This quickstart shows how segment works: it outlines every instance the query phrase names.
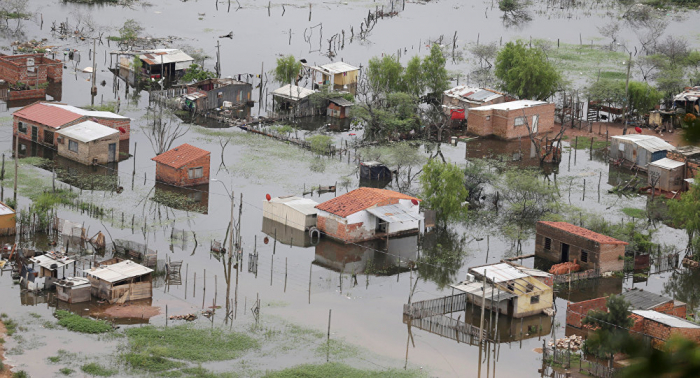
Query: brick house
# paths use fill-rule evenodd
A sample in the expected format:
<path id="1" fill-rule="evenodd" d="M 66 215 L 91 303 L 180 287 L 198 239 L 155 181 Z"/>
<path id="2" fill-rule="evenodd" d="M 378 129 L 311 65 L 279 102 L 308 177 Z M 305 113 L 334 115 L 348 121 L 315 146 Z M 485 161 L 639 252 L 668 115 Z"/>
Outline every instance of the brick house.
<path id="1" fill-rule="evenodd" d="M 87 165 L 94 164 L 104 164 L 118 161 L 119 131 L 109 127 L 90 121 L 85 121 L 70 127 L 57 131 L 57 152 L 60 155 Z"/>
<path id="2" fill-rule="evenodd" d="M 693 179 L 696 177 L 700 168 L 700 147 L 694 146 L 681 146 L 683 147 L 678 147 L 674 150 L 668 150 L 666 157 L 670 159 L 685 163 L 685 169 L 683 173 L 683 180 Z M 688 184 L 685 184 L 684 190 L 688 190 Z"/>
<path id="3" fill-rule="evenodd" d="M 317 227 L 324 234 L 330 237 L 347 243 L 373 239 L 386 236 L 414 233 L 419 231 L 420 222 L 424 219 L 419 210 L 419 199 L 390 190 L 362 187 L 315 206 L 317 210 Z"/>
<path id="4" fill-rule="evenodd" d="M 151 159 L 156 162 L 156 181 L 183 187 L 209 183 L 210 167 L 210 152 L 193 146 L 188 144 L 183 144 L 159 155 Z"/>
<path id="5" fill-rule="evenodd" d="M 651 310 L 634 310 L 630 317 L 634 319 L 635 323 L 631 328 L 632 331 L 641 333 L 650 338 L 651 338 L 651 344 L 654 348 L 661 349 L 667 340 L 672 336 L 679 335 L 696 343 L 700 343 L 700 325 L 679 317 Z"/>
<path id="6" fill-rule="evenodd" d="M 453 110 L 464 110 L 465 117 L 468 117 L 469 109 L 487 105 L 505 103 L 503 102 L 513 101 L 513 98 L 507 96 L 500 92 L 486 88 L 471 87 L 466 85 L 460 85 L 443 92 L 442 101 L 443 109 L 447 115 L 451 115 Z"/>
<path id="7" fill-rule="evenodd" d="M 686 318 L 686 303 L 641 289 L 631 289 L 620 294 L 630 305 L 630 310 L 649 310 L 675 316 L 682 318 Z M 607 302 L 608 296 L 577 302 L 569 302 L 567 305 L 566 319 L 567 325 L 578 328 L 582 328 L 582 321 L 588 312 L 592 310 L 607 311 L 606 300 Z"/>
<path id="8" fill-rule="evenodd" d="M 21 139 L 29 140 L 46 146 L 56 146 L 57 142 L 54 134 L 58 131 L 85 121 L 92 121 L 109 127 L 119 131 L 119 140 L 128 140 L 130 136 L 130 118 L 106 111 L 90 111 L 64 104 L 45 102 L 37 102 L 13 112 L 13 134 Z"/>
<path id="9" fill-rule="evenodd" d="M 520 100 L 470 108 L 467 120 L 467 131 L 472 134 L 483 136 L 493 135 L 503 139 L 515 139 L 529 136 L 528 125 L 533 133 L 546 134 L 552 131 L 554 127 L 554 104 L 541 101 Z"/>
<path id="10" fill-rule="evenodd" d="M 32 85 L 47 83 L 48 81 L 57 82 L 62 82 L 62 77 L 63 63 L 58 60 L 54 60 L 46 57 L 42 54 L 8 55 L 4 55 L 0 54 L 0 78 L 11 84 L 15 84 L 21 82 Z"/>
<path id="11" fill-rule="evenodd" d="M 624 266 L 625 247 L 629 243 L 582 228 L 566 222 L 559 222 L 539 221 L 536 225 L 535 255 L 557 263 L 576 260 L 583 270 L 600 268 L 600 272 L 621 271 Z"/>

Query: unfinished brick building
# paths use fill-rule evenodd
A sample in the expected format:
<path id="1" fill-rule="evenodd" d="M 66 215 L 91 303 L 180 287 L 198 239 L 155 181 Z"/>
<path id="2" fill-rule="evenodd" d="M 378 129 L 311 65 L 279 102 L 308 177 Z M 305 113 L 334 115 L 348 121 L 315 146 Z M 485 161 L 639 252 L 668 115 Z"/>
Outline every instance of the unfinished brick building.
<path id="1" fill-rule="evenodd" d="M 210 167 L 210 152 L 188 144 L 183 144 L 159 155 L 151 159 L 156 162 L 156 181 L 172 185 L 184 187 L 209 183 Z"/>
<path id="2" fill-rule="evenodd" d="M 492 135 L 502 139 L 515 139 L 529 136 L 528 126 L 533 133 L 545 135 L 552 131 L 554 127 L 554 104 L 541 101 L 521 100 L 470 108 L 467 120 L 467 132 L 482 136 Z"/>
<path id="3" fill-rule="evenodd" d="M 696 343 L 700 343 L 700 325 L 675 316 L 650 310 L 634 310 L 630 316 L 635 322 L 631 329 L 632 331 L 641 333 L 649 338 L 652 346 L 660 350 L 669 338 L 675 335 L 679 335 Z"/>
<path id="4" fill-rule="evenodd" d="M 623 269 L 626 242 L 582 228 L 566 222 L 559 222 L 539 221 L 536 226 L 535 255 L 556 263 L 575 261 L 585 270 L 590 269 L 598 269 L 602 272 L 619 271 Z"/>
<path id="5" fill-rule="evenodd" d="M 10 56 L 0 54 L 0 79 L 12 84 L 20 82 L 32 85 L 47 83 L 48 81 L 57 82 L 61 82 L 63 65 L 61 61 L 48 58 L 41 54 L 14 55 Z"/>

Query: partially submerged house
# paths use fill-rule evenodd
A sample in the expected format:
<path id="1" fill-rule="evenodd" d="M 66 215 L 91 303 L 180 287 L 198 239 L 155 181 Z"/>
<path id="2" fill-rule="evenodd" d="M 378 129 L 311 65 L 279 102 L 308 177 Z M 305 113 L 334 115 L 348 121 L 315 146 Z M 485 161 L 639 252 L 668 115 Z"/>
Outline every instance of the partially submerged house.
<path id="1" fill-rule="evenodd" d="M 501 103 L 514 100 L 502 93 L 486 88 L 473 87 L 466 85 L 460 85 L 443 92 L 442 101 L 443 108 L 446 114 L 450 115 L 457 111 L 464 115 L 465 118 L 468 118 L 469 109 L 482 106 Z"/>
<path id="2" fill-rule="evenodd" d="M 535 255 L 556 263 L 576 261 L 584 270 L 593 269 L 598 269 L 602 272 L 621 271 L 624 267 L 625 246 L 629 243 L 565 222 L 538 221 L 536 225 Z"/>
<path id="3" fill-rule="evenodd" d="M 244 105 L 251 100 L 252 89 L 252 84 L 230 78 L 213 78 L 186 85 L 188 93 L 182 96 L 185 100 L 185 105 L 189 110 L 202 111 L 235 107 Z"/>
<path id="4" fill-rule="evenodd" d="M 37 102 L 13 112 L 13 134 L 21 139 L 28 140 L 51 147 L 57 146 L 56 132 L 86 121 L 91 121 L 114 129 L 119 132 L 119 140 L 128 140 L 130 136 L 130 118 L 106 111 L 91 111 L 64 104 L 48 102 Z"/>
<path id="5" fill-rule="evenodd" d="M 74 303 L 88 302 L 91 298 L 91 286 L 90 282 L 87 278 L 79 277 L 70 277 L 60 280 L 55 283 L 57 295 L 57 299 L 71 304 Z"/>
<path id="6" fill-rule="evenodd" d="M 112 264 L 101 263 L 99 267 L 94 268 L 86 273 L 91 285 L 91 293 L 94 297 L 114 303 L 118 302 L 122 303 L 128 300 L 148 299 L 152 297 L 152 271 L 154 270 L 129 260 L 126 260 Z"/>
<path id="7" fill-rule="evenodd" d="M 700 325 L 683 318 L 651 310 L 633 310 L 630 317 L 634 319 L 634 324 L 630 329 L 632 334 L 642 334 L 649 339 L 652 346 L 660 350 L 667 340 L 676 335 L 700 344 Z"/>
<path id="8" fill-rule="evenodd" d="M 51 289 L 59 279 L 65 277 L 65 267 L 75 264 L 75 260 L 68 257 L 64 254 L 59 252 L 49 252 L 42 255 L 31 257 L 27 260 L 32 263 L 32 270 L 36 273 L 36 277 L 34 280 L 34 289 Z"/>
<path id="9" fill-rule="evenodd" d="M 330 63 L 320 66 L 305 66 L 312 70 L 321 74 L 321 82 L 318 84 L 325 85 L 331 85 L 336 89 L 349 89 L 352 91 L 358 82 L 359 68 L 341 61 L 342 62 L 336 62 Z M 314 80 L 315 83 L 318 80 Z"/>
<path id="10" fill-rule="evenodd" d="M 633 289 L 624 291 L 620 294 L 629 304 L 629 310 L 645 310 L 654 311 L 679 317 L 685 318 L 686 314 L 686 304 L 682 302 L 642 289 Z M 608 311 L 606 303 L 609 296 L 605 296 L 588 300 L 577 302 L 569 302 L 567 305 L 566 319 L 567 325 L 578 328 L 583 328 L 582 321 L 590 310 L 604 311 Z"/>
<path id="11" fill-rule="evenodd" d="M 669 192 L 683 191 L 685 185 L 684 178 L 685 163 L 668 158 L 664 158 L 654 161 L 648 165 L 648 184 L 654 189 Z"/>
<path id="12" fill-rule="evenodd" d="M 700 86 L 696 86 L 694 87 L 686 87 L 683 92 L 675 96 L 673 100 L 673 104 L 674 108 L 684 109 L 686 113 L 691 113 L 696 115 L 700 115 Z"/>
<path id="13" fill-rule="evenodd" d="M 3 202 L 0 202 L 0 236 L 10 236 L 16 234 L 16 214 L 14 210 Z"/>
<path id="14" fill-rule="evenodd" d="M 354 104 L 353 102 L 341 97 L 338 97 L 329 99 L 329 104 L 327 110 L 327 115 L 330 117 L 342 119 L 349 118 L 350 116 L 350 112 Z"/>
<path id="15" fill-rule="evenodd" d="M 41 54 L 6 55 L 0 53 L 0 80 L 9 84 L 9 95 L 3 100 L 25 100 L 41 98 L 45 99 L 47 91 L 45 84 L 52 83 L 60 83 L 62 80 L 63 63 L 58 60 L 51 59 Z"/>
<path id="16" fill-rule="evenodd" d="M 383 164 L 379 162 L 375 161 L 369 161 L 360 163 L 360 179 L 371 180 L 392 180 L 392 173 L 390 169 Z"/>
<path id="17" fill-rule="evenodd" d="M 466 280 L 457 284 L 451 285 L 455 290 L 466 293 L 467 301 L 479 306 L 485 301 L 486 308 L 493 309 L 504 315 L 520 318 L 551 311 L 553 304 L 552 274 L 506 262 L 491 264 L 470 268 Z M 486 284 L 484 289 L 484 277 Z"/>
<path id="18" fill-rule="evenodd" d="M 180 78 L 185 72 L 194 62 L 194 58 L 178 49 L 152 49 L 150 50 L 116 51 L 110 53 L 118 55 L 120 69 L 135 71 L 134 58 L 139 59 L 141 74 L 148 78 L 154 79 L 167 78 Z"/>
<path id="19" fill-rule="evenodd" d="M 156 181 L 182 187 L 204 184 L 209 182 L 210 166 L 210 152 L 188 144 L 184 144 L 158 155 L 150 160 L 156 161 Z"/>
<path id="20" fill-rule="evenodd" d="M 683 146 L 667 152 L 667 158 L 668 158 L 685 163 L 685 169 L 683 177 L 684 180 L 692 179 L 696 177 L 700 168 L 700 147 L 696 146 Z"/>
<path id="21" fill-rule="evenodd" d="M 277 89 L 272 92 L 273 100 L 273 109 L 278 110 L 287 111 L 292 113 L 297 116 L 309 116 L 314 114 L 314 109 L 308 97 L 316 91 L 294 85 L 288 84 L 278 89 Z"/>
<path id="22" fill-rule="evenodd" d="M 319 203 L 310 199 L 293 196 L 286 196 L 282 197 L 276 197 L 263 201 L 263 217 L 274 221 L 289 227 L 304 231 L 316 226 L 318 209 L 317 211 L 316 207 Z"/>
<path id="23" fill-rule="evenodd" d="M 323 234 L 338 240 L 346 242 L 355 242 L 377 238 L 418 232 L 424 218 L 419 209 L 420 199 L 390 190 L 362 187 L 317 205 L 317 226 Z"/>
<path id="24" fill-rule="evenodd" d="M 472 134 L 483 136 L 492 135 L 502 139 L 515 139 L 523 137 L 529 137 L 530 133 L 544 135 L 552 131 L 554 127 L 554 115 L 555 105 L 544 101 L 520 100 L 470 108 L 467 120 L 467 131 Z"/>
<path id="25" fill-rule="evenodd" d="M 610 155 L 611 159 L 629 163 L 634 167 L 646 169 L 648 164 L 666 157 L 668 151 L 674 151 L 675 147 L 662 139 L 655 136 L 638 134 L 629 134 L 625 135 L 611 136 Z"/>
<path id="26" fill-rule="evenodd" d="M 118 161 L 119 131 L 92 121 L 85 121 L 62 130 L 57 130 L 57 151 L 60 156 L 63 156 L 86 165 L 95 164 L 104 164 Z"/>

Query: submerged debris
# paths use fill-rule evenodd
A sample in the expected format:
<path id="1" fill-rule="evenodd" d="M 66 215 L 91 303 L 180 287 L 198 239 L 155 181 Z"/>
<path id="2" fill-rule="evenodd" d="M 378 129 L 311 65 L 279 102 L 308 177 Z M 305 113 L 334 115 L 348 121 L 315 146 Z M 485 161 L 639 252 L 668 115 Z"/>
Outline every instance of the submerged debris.
<path id="1" fill-rule="evenodd" d="M 168 318 L 171 320 L 178 320 L 193 321 L 197 319 L 197 315 L 190 313 L 191 314 L 179 315 L 173 315 Z"/>

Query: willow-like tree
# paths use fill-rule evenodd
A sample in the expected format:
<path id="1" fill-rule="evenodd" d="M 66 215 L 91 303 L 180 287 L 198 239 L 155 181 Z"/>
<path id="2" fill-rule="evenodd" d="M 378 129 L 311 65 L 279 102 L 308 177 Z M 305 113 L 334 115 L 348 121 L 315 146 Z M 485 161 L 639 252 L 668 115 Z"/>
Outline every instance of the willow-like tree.
<path id="1" fill-rule="evenodd" d="M 289 55 L 277 59 L 277 65 L 274 71 L 274 77 L 276 81 L 282 84 L 288 84 L 293 82 L 296 84 L 298 77 L 302 67 L 301 62 L 297 61 L 293 55 Z"/>
<path id="2" fill-rule="evenodd" d="M 467 207 L 462 205 L 467 198 L 468 194 L 464 184 L 464 173 L 461 167 L 449 163 L 443 162 L 437 159 L 431 159 L 428 163 L 423 166 L 423 171 L 420 177 L 420 181 L 422 188 L 422 194 L 423 204 L 427 207 L 436 211 L 437 220 L 445 227 L 448 220 L 456 220 L 466 215 Z"/>
<path id="3" fill-rule="evenodd" d="M 560 74 L 541 49 L 537 48 L 528 48 L 522 41 L 508 43 L 497 55 L 495 66 L 495 74 L 502 82 L 501 86 L 503 90 L 522 99 L 545 100 L 554 94 L 561 87 L 562 79 Z"/>

